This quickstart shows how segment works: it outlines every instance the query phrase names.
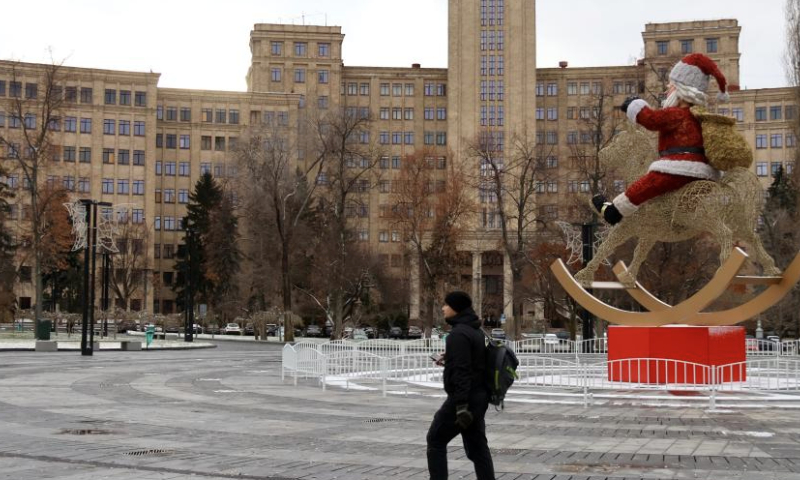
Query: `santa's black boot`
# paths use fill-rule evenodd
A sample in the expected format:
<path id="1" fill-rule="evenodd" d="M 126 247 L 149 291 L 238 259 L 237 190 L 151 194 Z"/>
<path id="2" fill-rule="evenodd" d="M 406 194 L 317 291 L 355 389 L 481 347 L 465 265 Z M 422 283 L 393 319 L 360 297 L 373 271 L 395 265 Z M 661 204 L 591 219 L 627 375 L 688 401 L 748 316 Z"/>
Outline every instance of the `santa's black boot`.
<path id="1" fill-rule="evenodd" d="M 623 217 L 617 208 L 613 203 L 606 201 L 606 198 L 602 195 L 597 195 L 592 198 L 592 203 L 594 207 L 601 215 L 608 224 L 614 225 L 620 222 Z"/>

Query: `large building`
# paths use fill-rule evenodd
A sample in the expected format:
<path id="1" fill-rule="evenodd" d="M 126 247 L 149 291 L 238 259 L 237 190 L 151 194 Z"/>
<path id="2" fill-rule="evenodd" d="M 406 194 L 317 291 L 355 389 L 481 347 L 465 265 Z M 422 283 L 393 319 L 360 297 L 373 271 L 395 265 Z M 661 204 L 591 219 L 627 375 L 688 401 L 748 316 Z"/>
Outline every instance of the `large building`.
<path id="1" fill-rule="evenodd" d="M 175 298 L 169 286 L 175 280 L 174 257 L 182 240 L 181 223 L 190 190 L 203 171 L 223 180 L 238 175 L 231 149 L 252 125 L 276 123 L 294 129 L 302 116 L 340 108 L 375 120 L 364 140 L 381 146 L 380 181 L 365 190 L 364 205 L 352 219 L 357 238 L 383 259 L 394 276 L 409 280 L 411 317 L 419 316 L 418 281 L 400 233 L 385 216 L 404 156 L 424 150 L 443 171 L 449 161 L 464 162 L 478 174 L 483 165 L 467 158 L 470 143 L 487 138 L 501 146 L 520 136 L 534 139 L 543 167 L 535 198 L 538 215 L 545 220 L 583 221 L 586 195 L 596 187 L 585 173 L 585 162 L 596 154 L 598 130 L 609 136 L 620 128 L 625 118 L 614 109 L 628 96 L 637 95 L 656 100 L 664 89 L 669 68 L 686 53 L 703 52 L 717 61 L 732 87 L 730 104 L 716 106 L 719 112 L 737 117 L 739 128 L 757 153 L 753 168 L 766 187 L 777 168 L 793 169 L 796 141 L 791 123 L 797 116 L 796 101 L 790 88 L 739 90 L 739 25 L 735 19 L 649 24 L 642 33 L 645 56 L 634 65 L 585 68 L 570 66 L 566 57 L 560 65 L 537 68 L 534 1 L 515 0 L 450 0 L 447 68 L 347 66 L 343 64 L 344 35 L 340 27 L 255 24 L 250 37 L 252 60 L 247 76 L 247 93 L 158 88 L 158 74 L 64 67 L 64 118 L 54 131 L 55 145 L 45 181 L 63 185 L 77 196 L 133 205 L 129 221 L 144 226 L 150 241 L 143 268 L 144 286 L 120 306 L 160 313 L 175 312 Z M 475 192 L 480 211 L 470 218 L 462 249 L 472 256 L 462 272 L 484 314 L 511 316 L 510 270 L 498 246 L 498 221 L 495 198 Z M 12 138 L 22 119 L 13 118 L 4 106 L 15 98 L 36 96 L 44 66 L 0 61 L 0 135 Z M 11 156 L 25 153 L 3 148 L 0 154 L 10 173 L 4 180 L 17 193 L 10 218 L 22 223 L 29 216 L 22 175 Z M 34 301 L 28 261 L 22 267 L 17 295 L 20 308 L 28 308 Z M 603 186 L 612 191 L 625 189 L 623 180 L 611 178 Z M 309 153 L 300 149 L 298 163 Z"/>

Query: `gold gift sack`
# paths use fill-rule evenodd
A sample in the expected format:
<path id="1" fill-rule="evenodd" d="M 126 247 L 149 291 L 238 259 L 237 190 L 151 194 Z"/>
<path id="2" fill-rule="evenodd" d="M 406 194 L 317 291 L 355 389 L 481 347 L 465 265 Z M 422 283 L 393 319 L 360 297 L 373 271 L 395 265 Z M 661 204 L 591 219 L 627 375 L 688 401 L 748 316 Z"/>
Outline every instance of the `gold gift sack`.
<path id="1" fill-rule="evenodd" d="M 742 135 L 735 129 L 736 119 L 727 116 L 709 113 L 701 107 L 692 107 L 691 111 L 701 124 L 703 138 L 706 157 L 710 165 L 719 170 L 726 171 L 736 167 L 749 168 L 753 161 L 753 152 Z"/>

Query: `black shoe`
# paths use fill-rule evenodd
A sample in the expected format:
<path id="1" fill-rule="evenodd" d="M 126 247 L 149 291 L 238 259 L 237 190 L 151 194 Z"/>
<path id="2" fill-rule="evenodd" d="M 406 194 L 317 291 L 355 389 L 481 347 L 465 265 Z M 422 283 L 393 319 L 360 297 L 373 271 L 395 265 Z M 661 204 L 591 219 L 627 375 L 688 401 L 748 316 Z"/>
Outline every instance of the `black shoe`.
<path id="1" fill-rule="evenodd" d="M 607 223 L 611 225 L 614 225 L 618 223 L 623 219 L 623 215 L 619 211 L 616 206 L 612 203 L 606 202 L 600 210 L 600 212 Z"/>
<path id="2" fill-rule="evenodd" d="M 606 197 L 601 194 L 599 194 L 592 197 L 591 201 L 594 207 L 597 211 L 598 213 L 602 213 L 602 209 L 603 205 L 607 203 Z"/>

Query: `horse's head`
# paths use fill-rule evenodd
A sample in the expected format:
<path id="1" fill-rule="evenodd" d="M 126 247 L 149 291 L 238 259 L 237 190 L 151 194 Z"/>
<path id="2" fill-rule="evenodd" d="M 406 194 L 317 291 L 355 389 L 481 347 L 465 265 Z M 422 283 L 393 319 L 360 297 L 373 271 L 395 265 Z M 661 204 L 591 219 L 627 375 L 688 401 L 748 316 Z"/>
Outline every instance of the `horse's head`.
<path id="1" fill-rule="evenodd" d="M 614 136 L 610 143 L 599 152 L 599 159 L 602 165 L 609 171 L 616 171 L 627 183 L 631 183 L 646 173 L 648 167 L 657 157 L 657 153 L 650 136 L 642 129 L 629 124 L 626 129 Z"/>

